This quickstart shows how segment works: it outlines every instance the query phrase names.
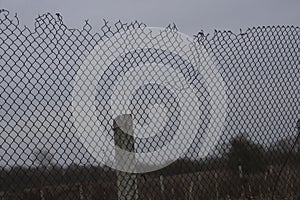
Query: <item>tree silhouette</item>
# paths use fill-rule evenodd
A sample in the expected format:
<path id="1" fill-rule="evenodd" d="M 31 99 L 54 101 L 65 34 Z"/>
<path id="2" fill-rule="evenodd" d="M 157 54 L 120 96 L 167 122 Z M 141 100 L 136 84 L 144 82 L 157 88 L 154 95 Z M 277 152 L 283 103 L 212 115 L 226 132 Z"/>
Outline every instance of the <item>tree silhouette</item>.
<path id="1" fill-rule="evenodd" d="M 37 166 L 43 168 L 48 168 L 46 169 L 53 167 L 53 162 L 52 164 L 53 159 L 53 155 L 48 151 L 50 150 L 44 149 L 39 149 L 33 152 L 34 157 L 34 161 Z"/>
<path id="2" fill-rule="evenodd" d="M 230 168 L 236 173 L 241 173 L 241 169 L 243 174 L 250 174 L 259 172 L 263 172 L 267 169 L 267 165 L 264 158 L 264 151 L 263 147 L 250 141 L 245 137 L 244 136 L 240 136 L 240 137 L 233 138 L 230 142 L 230 147 L 231 145 L 228 155 L 228 163 Z"/>

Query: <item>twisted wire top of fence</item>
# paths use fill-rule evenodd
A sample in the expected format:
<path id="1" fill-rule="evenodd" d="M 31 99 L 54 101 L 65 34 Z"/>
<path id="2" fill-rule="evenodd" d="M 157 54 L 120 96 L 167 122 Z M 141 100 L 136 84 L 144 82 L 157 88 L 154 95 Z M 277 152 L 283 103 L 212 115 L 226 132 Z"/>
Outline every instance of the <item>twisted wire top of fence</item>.
<path id="1" fill-rule="evenodd" d="M 146 171 L 152 171 L 154 165 L 165 166 L 152 173 L 137 174 L 139 197 L 145 199 L 167 198 L 190 199 L 211 199 L 218 196 L 263 195 L 268 196 L 280 167 L 297 135 L 296 121 L 300 118 L 300 61 L 300 28 L 296 26 L 267 26 L 250 28 L 236 35 L 230 31 L 217 31 L 212 35 L 200 32 L 191 37 L 178 33 L 175 24 L 158 31 L 149 29 L 145 24 L 137 22 L 129 23 L 117 22 L 111 25 L 107 20 L 99 30 L 93 30 L 87 21 L 82 29 L 70 29 L 63 22 L 61 15 L 44 14 L 36 19 L 33 29 L 19 25 L 19 19 L 5 10 L 0 10 L 0 165 L 0 190 L 7 199 L 41 197 L 41 190 L 46 199 L 56 198 L 64 193 L 65 199 L 72 196 L 81 199 L 95 198 L 100 195 L 114 200 L 120 176 L 112 168 L 118 169 L 116 159 L 119 150 L 115 148 L 113 121 L 119 115 L 130 113 L 135 136 L 129 144 L 134 145 L 133 151 L 139 167 Z M 287 175 L 280 179 L 278 196 L 295 195 L 299 184 L 299 145 L 291 153 L 290 161 L 284 171 Z M 190 191 L 183 197 L 180 191 Z M 122 163 L 122 167 L 127 166 L 126 159 Z M 90 79 L 99 78 L 94 82 Z"/>

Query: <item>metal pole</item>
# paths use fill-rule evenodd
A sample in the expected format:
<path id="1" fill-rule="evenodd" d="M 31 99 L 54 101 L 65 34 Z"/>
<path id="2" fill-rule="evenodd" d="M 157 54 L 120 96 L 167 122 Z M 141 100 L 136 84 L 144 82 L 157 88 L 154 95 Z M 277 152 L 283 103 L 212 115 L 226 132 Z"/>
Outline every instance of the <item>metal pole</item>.
<path id="1" fill-rule="evenodd" d="M 115 157 L 118 168 L 117 175 L 118 199 L 121 200 L 138 200 L 138 195 L 137 178 L 136 174 L 120 171 L 123 169 L 131 169 L 136 163 L 135 159 L 134 154 L 128 154 L 124 153 L 124 150 L 128 152 L 134 152 L 134 141 L 132 123 L 132 118 L 130 114 L 121 115 L 114 119 L 113 123 L 114 135 L 114 139 L 116 147 L 115 150 Z"/>

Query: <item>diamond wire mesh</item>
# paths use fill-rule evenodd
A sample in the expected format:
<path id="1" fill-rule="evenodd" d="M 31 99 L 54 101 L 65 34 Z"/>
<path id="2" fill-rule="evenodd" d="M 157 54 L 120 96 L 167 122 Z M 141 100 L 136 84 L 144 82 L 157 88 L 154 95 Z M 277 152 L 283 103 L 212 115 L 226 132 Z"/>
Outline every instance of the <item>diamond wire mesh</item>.
<path id="1" fill-rule="evenodd" d="M 146 25 L 136 22 L 127 25 L 118 22 L 112 26 L 106 22 L 99 33 L 92 33 L 90 24 L 86 23 L 82 30 L 70 29 L 63 24 L 61 16 L 43 15 L 36 19 L 34 30 L 19 25 L 18 19 L 10 16 L 8 11 L 2 10 L 0 14 L 0 94 L 0 157 L 0 199 L 6 200 L 11 199 L 126 199 L 132 192 L 136 193 L 139 199 L 266 199 L 271 197 L 293 199 L 299 198 L 300 185 L 299 168 L 299 144 L 290 152 L 297 135 L 296 121 L 300 118 L 299 111 L 300 102 L 299 27 L 291 26 L 271 26 L 250 28 L 245 33 L 235 34 L 229 31 L 218 31 L 211 37 L 202 33 L 195 35 L 193 40 L 196 46 L 187 50 L 181 45 L 183 38 L 172 38 L 177 28 L 171 26 L 156 35 L 140 33 L 137 38 L 127 38 L 115 41 L 114 36 L 130 30 L 145 29 Z M 148 125 L 148 129 L 139 129 L 150 135 L 146 138 L 136 136 L 130 144 L 134 146 L 130 151 L 138 154 L 156 151 L 171 143 L 176 136 L 179 143 L 192 140 L 186 152 L 179 148 L 164 152 L 163 157 L 147 156 L 137 159 L 152 163 L 170 159 L 179 154 L 179 158 L 166 167 L 152 172 L 132 174 L 112 169 L 117 165 L 104 163 L 115 160 L 116 153 L 110 143 L 114 138 L 113 120 L 123 112 L 124 107 L 131 113 L 133 128 Z M 226 103 L 226 117 L 223 128 L 220 122 L 211 127 L 212 132 L 222 131 L 221 137 L 203 139 L 210 123 L 218 113 L 214 113 L 211 94 L 209 90 L 210 84 L 218 90 L 222 89 L 214 71 L 205 76 L 205 66 L 211 67 L 216 66 L 225 84 L 225 96 L 217 96 L 216 104 Z M 82 83 L 81 87 L 86 98 L 73 99 L 72 92 L 76 84 L 74 79 L 84 65 L 94 65 L 93 72 L 87 72 L 94 78 L 100 76 L 99 82 Z M 71 108 L 73 103 L 84 108 L 77 100 L 94 101 L 90 106 L 94 106 L 100 125 L 95 124 L 94 118 L 83 119 L 76 126 Z M 102 61 L 109 62 L 102 74 L 94 71 Z M 136 87 L 143 78 L 147 81 L 147 77 L 155 77 L 155 81 Z M 163 44 L 169 49 L 146 48 L 150 42 L 153 45 Z M 104 44 L 91 60 L 87 59 L 99 44 Z M 128 90 L 132 91 L 129 103 L 121 98 Z M 121 49 L 123 44 L 138 48 L 127 52 Z M 93 92 L 91 88 L 96 88 L 97 94 L 94 99 L 90 98 Z M 97 133 L 80 136 L 81 132 L 91 133 L 94 127 Z M 129 73 L 129 84 L 121 79 Z M 99 155 L 99 147 L 106 149 L 103 155 Z M 166 81 L 175 84 L 175 89 L 170 88 Z M 206 51 L 199 51 L 197 45 L 203 46 Z M 126 149 L 126 142 L 121 142 L 119 146 Z M 163 119 L 169 119 L 160 130 Z M 142 170 L 149 167 L 139 163 Z M 132 187 L 126 188 L 120 193 L 125 184 Z M 191 138 L 191 132 L 196 132 L 195 137 Z M 287 157 L 289 157 L 287 164 L 282 168 Z M 181 52 L 183 56 L 177 55 L 173 52 Z M 182 104 L 180 98 L 187 99 Z M 129 183 L 136 180 L 137 185 Z M 177 136 L 178 130 L 183 136 Z M 118 42 L 118 49 L 113 45 Z M 200 69 L 195 68 L 200 62 Z M 118 57 L 113 57 L 117 51 Z"/>

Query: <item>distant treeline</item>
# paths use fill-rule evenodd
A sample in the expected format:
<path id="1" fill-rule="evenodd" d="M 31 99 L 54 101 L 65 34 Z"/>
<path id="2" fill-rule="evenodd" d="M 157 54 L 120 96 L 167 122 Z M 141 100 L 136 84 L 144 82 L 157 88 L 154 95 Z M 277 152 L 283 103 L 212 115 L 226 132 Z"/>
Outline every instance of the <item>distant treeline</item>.
<path id="1" fill-rule="evenodd" d="M 296 168 L 300 168 L 300 157 L 296 150 L 290 153 L 289 145 L 276 148 L 266 151 L 261 146 L 241 137 L 232 140 L 230 144 L 230 148 L 221 156 L 217 158 L 208 158 L 204 160 L 200 160 L 180 159 L 165 168 L 157 171 L 139 175 L 145 178 L 152 176 L 153 177 L 164 175 L 162 176 L 171 176 L 181 174 L 188 174 L 209 171 L 229 171 L 238 176 L 242 173 L 245 176 L 258 173 L 265 173 L 272 170 L 273 165 L 277 167 L 283 164 L 289 156 L 287 164 L 289 167 Z M 116 176 L 115 171 L 107 167 L 86 166 L 74 164 L 67 167 L 63 167 L 55 165 L 56 164 L 48 166 L 41 164 L 41 167 L 23 167 L 17 166 L 10 169 L 2 169 L 0 172 L 0 191 L 8 191 L 12 190 L 16 191 L 25 189 L 26 188 L 36 188 L 44 186 L 56 185 L 85 182 L 109 182 L 116 181 Z"/>

